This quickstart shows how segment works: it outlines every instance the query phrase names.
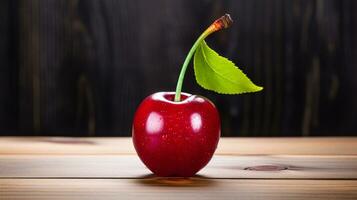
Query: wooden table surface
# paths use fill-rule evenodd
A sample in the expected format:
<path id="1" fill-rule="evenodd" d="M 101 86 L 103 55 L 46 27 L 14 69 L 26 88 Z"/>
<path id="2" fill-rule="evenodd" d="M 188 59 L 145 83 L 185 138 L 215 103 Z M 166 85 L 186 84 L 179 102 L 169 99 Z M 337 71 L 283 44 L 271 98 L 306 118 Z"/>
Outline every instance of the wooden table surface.
<path id="1" fill-rule="evenodd" d="M 357 138 L 222 138 L 215 155 L 209 164 L 194 177 L 189 179 L 177 178 L 161 178 L 153 176 L 149 170 L 141 163 L 134 150 L 130 138 L 94 138 L 0 137 L 0 199 L 128 199 L 285 199 L 357 199 Z"/>

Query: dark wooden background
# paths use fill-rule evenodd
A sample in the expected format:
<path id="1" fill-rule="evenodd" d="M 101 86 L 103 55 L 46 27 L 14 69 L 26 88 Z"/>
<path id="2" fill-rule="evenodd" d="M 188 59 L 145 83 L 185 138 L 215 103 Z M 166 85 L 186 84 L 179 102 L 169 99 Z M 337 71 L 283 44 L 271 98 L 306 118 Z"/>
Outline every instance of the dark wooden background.
<path id="1" fill-rule="evenodd" d="M 262 93 L 233 96 L 223 96 L 201 89 L 195 82 L 191 65 L 186 78 L 183 90 L 190 93 L 201 94 L 211 99 L 218 107 L 222 120 L 222 132 L 224 136 L 334 136 L 357 135 L 357 0 L 226 0 L 218 1 L 204 0 L 156 1 L 123 0 L 1 0 L 0 8 L 0 135 L 54 135 L 77 136 L 130 136 L 131 123 L 135 109 L 144 97 L 157 91 L 173 91 L 180 68 L 186 54 L 196 38 L 213 20 L 226 12 L 230 13 L 235 22 L 231 28 L 211 36 L 208 40 L 210 46 L 239 65 L 255 83 L 265 87 Z"/>

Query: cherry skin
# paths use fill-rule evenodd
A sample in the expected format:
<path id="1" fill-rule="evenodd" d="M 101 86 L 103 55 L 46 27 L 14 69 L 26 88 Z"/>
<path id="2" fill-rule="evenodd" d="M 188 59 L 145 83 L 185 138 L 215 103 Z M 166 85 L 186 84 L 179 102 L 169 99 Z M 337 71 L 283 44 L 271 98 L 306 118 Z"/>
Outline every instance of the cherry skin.
<path id="1" fill-rule="evenodd" d="M 158 176 L 167 177 L 190 177 L 194 175 L 208 163 L 212 157 L 214 153 L 218 143 L 220 135 L 220 123 L 219 114 L 213 103 L 204 97 L 185 93 L 181 93 L 181 102 L 174 102 L 175 92 L 158 92 L 147 97 L 139 106 L 135 114 L 133 123 L 132 132 L 134 146 L 141 160 L 152 172 Z"/>

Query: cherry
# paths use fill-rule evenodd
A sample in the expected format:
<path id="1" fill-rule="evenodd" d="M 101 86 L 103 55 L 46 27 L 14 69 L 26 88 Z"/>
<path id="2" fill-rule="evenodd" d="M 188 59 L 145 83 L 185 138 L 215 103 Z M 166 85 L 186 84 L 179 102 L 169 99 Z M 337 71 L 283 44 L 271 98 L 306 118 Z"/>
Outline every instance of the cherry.
<path id="1" fill-rule="evenodd" d="M 147 97 L 140 105 L 135 113 L 132 131 L 133 141 L 136 150 L 140 158 L 147 167 L 155 174 L 159 176 L 172 177 L 189 177 L 194 175 L 208 163 L 212 157 L 214 153 L 218 143 L 220 135 L 220 121 L 218 111 L 212 102 L 204 97 L 185 93 L 181 93 L 181 101 L 174 101 L 175 92 L 158 92 Z"/>
<path id="2" fill-rule="evenodd" d="M 208 163 L 212 157 L 214 153 L 218 143 L 220 135 L 220 123 L 219 114 L 213 103 L 204 97 L 185 93 L 181 93 L 182 85 L 187 67 L 196 50 L 207 36 L 214 32 L 229 27 L 232 21 L 228 13 L 217 20 L 204 31 L 191 48 L 183 64 L 178 80 L 175 92 L 158 92 L 147 97 L 139 106 L 135 114 L 133 123 L 132 132 L 133 142 L 136 150 L 140 158 L 147 167 L 154 173 L 159 176 L 184 177 L 189 177 L 194 175 Z"/>

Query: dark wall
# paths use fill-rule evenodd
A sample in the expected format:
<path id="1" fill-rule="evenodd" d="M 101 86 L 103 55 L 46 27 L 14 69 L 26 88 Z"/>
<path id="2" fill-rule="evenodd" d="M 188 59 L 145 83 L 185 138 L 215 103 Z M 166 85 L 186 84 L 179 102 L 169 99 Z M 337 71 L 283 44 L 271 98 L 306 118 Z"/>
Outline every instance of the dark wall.
<path id="1" fill-rule="evenodd" d="M 157 0 L 153 1 L 127 0 L 60 0 L 0 0 L 0 135 L 54 135 L 77 136 L 129 136 L 134 110 L 144 97 L 157 91 L 173 91 L 180 68 L 186 54 L 196 38 L 213 20 L 227 12 L 231 14 L 235 22 L 231 28 L 215 34 L 207 40 L 211 47 L 238 64 L 253 81 L 265 87 L 264 92 L 234 96 L 223 96 L 202 89 L 195 83 L 192 67 L 188 70 L 183 90 L 190 93 L 201 94 L 211 99 L 218 107 L 222 120 L 222 132 L 224 136 L 336 136 L 357 135 L 357 1 L 349 0 L 273 0 L 269 1 L 253 0 L 197 1 L 185 0 L 177 1 Z"/>

